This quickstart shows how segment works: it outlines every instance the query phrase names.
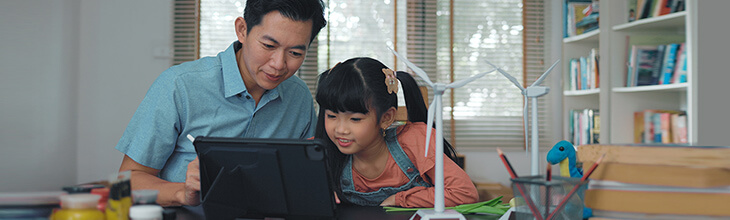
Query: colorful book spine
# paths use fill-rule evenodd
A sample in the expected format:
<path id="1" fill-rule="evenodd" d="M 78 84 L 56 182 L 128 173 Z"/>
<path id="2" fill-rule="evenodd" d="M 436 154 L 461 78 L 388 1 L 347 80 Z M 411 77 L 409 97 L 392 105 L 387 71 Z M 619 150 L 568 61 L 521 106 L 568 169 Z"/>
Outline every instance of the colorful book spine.
<path id="1" fill-rule="evenodd" d="M 666 50 L 664 54 L 663 65 L 662 65 L 659 84 L 670 84 L 672 80 L 672 76 L 674 71 L 679 44 L 674 43 L 666 45 Z"/>

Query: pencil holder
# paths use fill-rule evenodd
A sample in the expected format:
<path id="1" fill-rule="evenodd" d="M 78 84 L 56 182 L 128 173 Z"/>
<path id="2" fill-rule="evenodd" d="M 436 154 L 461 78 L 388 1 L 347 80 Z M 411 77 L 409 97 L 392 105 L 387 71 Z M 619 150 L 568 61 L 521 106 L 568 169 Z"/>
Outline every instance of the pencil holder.
<path id="1" fill-rule="evenodd" d="M 512 179 L 512 188 L 514 193 L 515 211 L 513 214 L 517 219 L 538 219 L 547 220 L 549 216 L 552 220 L 561 219 L 570 220 L 581 219 L 584 205 L 583 198 L 584 193 L 587 186 L 587 181 L 582 183 L 579 178 L 552 177 L 551 181 L 547 181 L 544 175 L 538 176 L 529 176 Z M 575 186 L 579 188 L 574 190 Z"/>

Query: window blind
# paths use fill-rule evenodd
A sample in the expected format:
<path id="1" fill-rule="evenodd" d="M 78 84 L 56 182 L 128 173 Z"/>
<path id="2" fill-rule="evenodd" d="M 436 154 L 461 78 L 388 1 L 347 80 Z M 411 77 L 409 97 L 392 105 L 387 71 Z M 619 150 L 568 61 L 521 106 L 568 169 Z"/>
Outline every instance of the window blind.
<path id="1" fill-rule="evenodd" d="M 200 14 L 200 57 L 211 56 L 215 56 L 220 52 L 224 50 L 233 42 L 237 40 L 235 33 L 234 22 L 236 18 L 242 16 L 245 5 L 245 0 L 232 1 L 228 0 L 199 0 L 201 9 Z"/>
<path id="2" fill-rule="evenodd" d="M 539 38 L 531 35 L 541 35 L 543 30 L 531 30 L 542 22 L 542 1 L 524 0 L 459 0 L 447 1 L 441 0 L 439 4 L 438 41 L 438 64 L 439 78 L 443 83 L 461 79 L 492 69 L 484 60 L 488 60 L 522 81 L 523 87 L 531 84 L 543 71 L 542 61 L 543 43 L 529 40 Z M 521 148 L 525 146 L 523 122 L 523 97 L 519 89 L 499 73 L 493 72 L 444 96 L 444 103 L 454 102 L 452 106 L 444 108 L 444 119 L 453 119 L 453 126 L 446 122 L 444 127 L 453 130 L 454 137 L 450 137 L 451 133 L 446 133 L 458 148 L 481 147 L 508 147 Z M 538 102 L 540 136 L 543 140 L 545 136 L 545 122 L 547 96 L 542 96 Z M 449 39 L 453 34 L 453 44 Z M 528 8 L 532 11 L 523 11 Z M 539 14 L 533 13 L 540 10 Z M 453 10 L 453 16 L 449 16 Z"/>
<path id="3" fill-rule="evenodd" d="M 200 26 L 198 21 L 199 5 L 199 0 L 174 0 L 173 5 L 173 66 L 185 62 L 194 60 L 199 57 L 199 38 L 198 40 Z"/>

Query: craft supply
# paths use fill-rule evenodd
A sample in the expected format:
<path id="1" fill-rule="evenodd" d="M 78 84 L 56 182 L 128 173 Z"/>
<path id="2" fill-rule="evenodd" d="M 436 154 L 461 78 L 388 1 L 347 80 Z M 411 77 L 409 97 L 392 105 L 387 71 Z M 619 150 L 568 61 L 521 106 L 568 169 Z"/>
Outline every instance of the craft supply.
<path id="1" fill-rule="evenodd" d="M 518 184 L 517 183 L 517 188 L 520 194 L 524 197 L 525 201 L 536 219 L 540 220 L 544 220 L 543 219 L 534 203 L 531 200 L 529 195 L 525 193 L 525 189 L 523 189 L 522 185 Z M 516 173 L 506 157 L 503 152 L 500 148 L 497 148 L 497 150 L 501 159 L 507 168 L 512 178 L 513 179 L 517 179 L 518 177 Z"/>
<path id="2" fill-rule="evenodd" d="M 103 188 L 106 186 L 99 184 L 79 184 L 81 185 L 66 186 L 61 189 L 69 194 L 82 193 L 89 193 L 94 189 L 99 188 Z"/>
<path id="3" fill-rule="evenodd" d="M 156 200 L 159 192 L 158 190 L 148 189 L 144 189 L 142 190 L 133 190 L 132 192 L 133 202 L 135 205 L 150 204 L 156 204 Z"/>
<path id="4" fill-rule="evenodd" d="M 131 171 L 123 171 L 117 175 L 113 175 L 110 179 L 111 186 L 105 214 L 106 214 L 107 220 L 127 220 L 129 217 L 129 209 L 132 205 L 131 190 L 130 179 L 131 175 Z"/>
<path id="5" fill-rule="evenodd" d="M 84 193 L 77 194 L 60 195 L 61 205 L 61 209 L 52 214 L 50 220 L 97 220 L 104 219 L 104 213 L 97 209 L 98 200 L 101 196 L 100 195 Z"/>
<path id="6" fill-rule="evenodd" d="M 605 154 L 603 154 L 592 166 L 583 176 L 580 183 L 575 186 L 557 206 L 556 209 L 552 211 L 545 220 L 549 220 L 553 218 L 555 214 L 559 212 L 565 205 L 570 197 L 572 197 L 582 185 L 587 183 L 587 181 L 586 181 L 596 168 L 601 162 L 605 156 Z"/>
<path id="7" fill-rule="evenodd" d="M 97 207 L 100 211 L 105 212 L 107 201 L 108 203 L 109 195 L 109 188 L 94 188 L 96 189 L 92 189 L 90 193 L 93 194 L 99 195 L 101 196 L 98 203 Z"/>
<path id="8" fill-rule="evenodd" d="M 131 207 L 129 212 L 129 216 L 131 220 L 162 220 L 163 218 L 163 209 L 161 206 L 157 205 L 151 205 L 147 204 L 149 205 L 135 205 Z"/>

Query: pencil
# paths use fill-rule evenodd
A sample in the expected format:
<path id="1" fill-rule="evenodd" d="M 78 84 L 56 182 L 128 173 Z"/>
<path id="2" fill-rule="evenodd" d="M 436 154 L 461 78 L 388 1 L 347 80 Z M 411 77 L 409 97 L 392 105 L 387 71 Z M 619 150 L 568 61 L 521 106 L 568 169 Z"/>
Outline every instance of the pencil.
<path id="1" fill-rule="evenodd" d="M 510 174 L 511 178 L 515 179 L 518 178 L 518 177 L 514 169 L 506 157 L 503 152 L 500 148 L 497 148 L 497 150 L 502 161 L 505 166 L 508 170 L 509 174 Z"/>
<path id="2" fill-rule="evenodd" d="M 514 183 L 517 188 L 519 192 L 523 197 L 528 206 L 537 220 L 543 220 L 541 213 L 539 213 L 538 209 L 532 201 L 528 194 L 526 194 L 522 184 L 520 183 Z M 506 157 L 503 152 L 500 148 L 497 148 L 497 150 L 501 159 L 503 163 L 507 169 L 512 179 L 517 179 L 518 177 L 516 173 Z"/>
<path id="3" fill-rule="evenodd" d="M 583 176 L 580 181 L 566 196 L 550 214 L 545 220 L 549 220 L 553 218 L 554 216 L 567 202 L 577 191 L 582 185 L 586 183 L 586 181 L 596 168 L 601 162 L 605 156 L 605 154 L 603 154 L 591 167 Z"/>

